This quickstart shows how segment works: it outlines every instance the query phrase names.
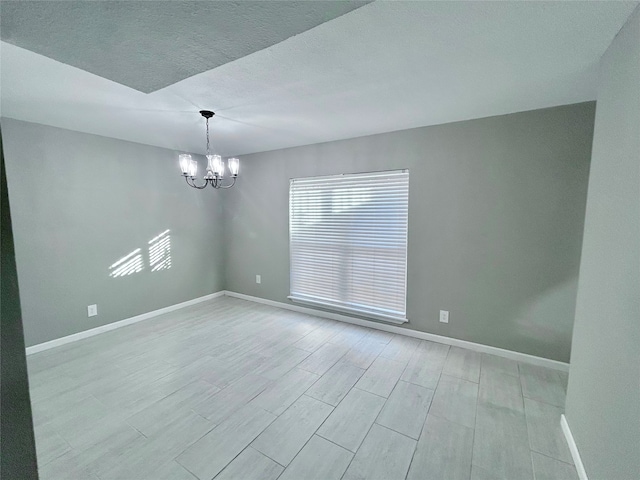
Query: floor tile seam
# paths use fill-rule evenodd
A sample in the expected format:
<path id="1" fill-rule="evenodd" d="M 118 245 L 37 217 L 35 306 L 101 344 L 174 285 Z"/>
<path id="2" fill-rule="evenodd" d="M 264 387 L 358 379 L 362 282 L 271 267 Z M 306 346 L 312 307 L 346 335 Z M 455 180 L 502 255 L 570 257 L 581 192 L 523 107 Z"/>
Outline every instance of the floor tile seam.
<path id="1" fill-rule="evenodd" d="M 351 341 L 347 342 L 347 345 L 344 345 L 344 343 L 335 343 L 331 341 L 331 339 L 327 340 L 325 343 L 326 345 L 326 343 L 339 347 L 349 347 L 349 349 L 353 348 L 354 345 Z M 356 341 L 355 343 L 357 343 Z"/>
<path id="2" fill-rule="evenodd" d="M 128 422 L 128 419 L 125 419 L 124 422 L 127 425 L 140 434 L 143 438 L 147 439 L 150 437 L 146 435 L 132 424 Z"/>
<path id="3" fill-rule="evenodd" d="M 253 442 L 257 439 L 259 435 L 267 429 L 278 417 L 278 416 L 266 410 L 259 407 L 255 407 L 263 411 L 263 412 L 272 414 L 274 418 L 258 433 L 254 436 L 244 448 L 228 462 L 225 465 L 216 475 L 216 476 L 221 472 L 241 454 L 245 449 L 250 447 Z M 198 438 L 198 439 L 192 442 L 183 450 L 177 455 L 172 459 L 175 461 L 197 478 L 200 478 L 192 472 L 184 465 L 180 462 L 179 462 L 178 458 L 199 441 L 218 427 L 224 422 L 219 423 L 221 424 L 216 425 Z"/>
<path id="4" fill-rule="evenodd" d="M 199 380 L 194 381 L 189 383 L 175 391 L 153 402 L 149 405 L 141 409 L 136 411 L 122 420 L 128 421 L 129 419 L 150 409 L 153 407 L 157 407 L 160 402 L 162 402 L 179 391 L 194 383 Z M 171 410 L 181 409 L 185 408 L 191 410 L 191 407 L 185 407 L 180 404 L 184 402 L 180 402 L 175 405 L 171 405 Z M 211 385 L 217 388 L 220 388 L 212 384 Z"/>
<path id="5" fill-rule="evenodd" d="M 418 383 L 414 381 L 403 379 L 404 373 L 401 376 L 399 380 L 413 385 L 419 386 L 432 391 L 435 392 L 441 376 L 442 375 L 439 371 L 438 374 L 438 380 L 436 383 L 436 387 L 432 387 L 424 385 L 425 384 Z"/>
<path id="6" fill-rule="evenodd" d="M 353 454 L 348 464 L 340 478 L 343 479 L 350 467 L 356 457 L 357 454 L 360 448 L 360 447 L 368 435 L 371 430 L 373 423 L 372 424 L 360 443 L 354 452 L 352 452 Z"/>
<path id="7" fill-rule="evenodd" d="M 524 393 L 523 378 L 523 376 L 521 370 L 520 364 L 519 362 L 517 363 L 519 375 L 518 377 L 519 379 L 520 391 L 523 398 L 523 410 L 525 406 L 524 403 L 524 398 L 527 398 Z"/>
<path id="8" fill-rule="evenodd" d="M 129 407 L 121 405 L 116 405 L 112 406 L 106 405 L 106 408 L 110 409 L 114 409 L 119 412 L 123 414 L 127 414 L 127 417 L 120 419 L 126 421 L 127 419 L 140 413 L 146 409 L 152 406 L 159 401 L 163 400 L 174 393 L 184 387 L 180 387 L 174 391 L 147 405 L 143 404 L 137 407 L 131 411 L 124 411 Z"/>
<path id="9" fill-rule="evenodd" d="M 371 392 L 360 387 L 358 387 L 354 385 L 351 390 L 355 389 L 365 393 L 373 395 L 379 398 L 381 398 L 385 400 L 385 403 L 388 398 L 373 392 Z"/>
<path id="10" fill-rule="evenodd" d="M 236 412 L 250 403 L 258 396 L 262 393 L 275 382 L 271 381 L 271 382 L 266 384 L 264 389 L 259 390 L 258 392 L 253 394 L 253 396 L 242 405 L 235 409 L 226 417 L 219 423 L 215 425 L 217 426 L 223 424 L 229 417 L 236 413 Z M 209 417 L 202 415 L 197 412 L 196 413 L 204 418 L 209 421 L 213 421 Z M 214 397 L 223 390 L 221 390 L 211 397 Z M 256 408 L 261 408 L 260 406 Z M 271 413 L 273 412 L 268 412 Z"/>
<path id="11" fill-rule="evenodd" d="M 50 394 L 45 397 L 34 398 L 33 395 L 31 398 L 33 403 L 40 403 L 44 402 L 49 401 L 53 398 L 59 396 L 59 395 L 67 393 L 74 389 L 75 387 L 72 388 L 63 390 L 59 392 L 55 392 Z M 30 396 L 31 394 L 31 390 L 36 388 L 38 387 L 33 387 L 29 386 L 30 392 Z"/>
<path id="12" fill-rule="evenodd" d="M 58 437 L 68 446 L 70 450 L 75 450 L 74 448 L 65 437 L 60 430 L 59 427 L 54 424 L 49 425 L 49 427 L 53 430 L 54 434 Z M 35 436 L 35 427 L 34 429 L 34 438 Z"/>
<path id="13" fill-rule="evenodd" d="M 258 407 L 276 416 L 277 419 L 279 417 L 286 411 L 304 395 L 305 395 L 309 388 L 310 388 L 318 382 L 321 377 L 320 377 L 314 381 L 309 387 L 297 396 L 291 404 L 284 409 L 284 411 L 279 414 L 277 413 L 262 407 Z M 312 397 L 310 398 L 312 398 L 316 398 Z"/>
<path id="14" fill-rule="evenodd" d="M 218 385 L 212 384 L 214 386 L 220 388 L 220 390 L 212 395 L 212 397 L 215 396 L 228 389 L 249 375 L 254 375 L 258 376 L 269 382 L 265 385 L 265 389 L 271 386 L 277 382 L 259 374 L 256 374 L 252 372 L 248 372 L 241 376 L 229 384 L 222 388 Z M 265 390 L 261 390 L 260 393 L 263 391 Z M 210 381 L 206 383 L 211 383 Z M 293 367 L 296 368 L 298 367 Z"/>
<path id="15" fill-rule="evenodd" d="M 283 354 L 285 350 L 292 348 L 299 350 L 306 353 L 310 353 L 306 350 L 295 346 L 295 343 L 300 340 L 295 340 L 295 341 L 282 344 L 285 345 L 271 355 L 260 355 L 266 358 L 271 359 L 275 358 L 279 355 Z M 246 352 L 246 354 L 254 353 L 258 354 L 262 346 L 257 346 L 253 348 Z M 268 351 L 268 348 L 264 349 Z"/>
<path id="16" fill-rule="evenodd" d="M 374 425 L 378 425 L 379 427 L 384 428 L 399 434 L 406 438 L 410 439 L 414 442 L 412 456 L 404 476 L 405 480 L 406 479 L 417 447 L 418 441 L 414 439 L 383 425 L 377 424 L 377 416 L 376 418 L 369 428 L 369 429 L 364 437 L 353 454 L 353 456 L 341 478 L 343 478 L 356 456 L 372 429 Z M 383 406 L 378 414 L 378 417 L 384 406 Z"/>
<path id="17" fill-rule="evenodd" d="M 342 325 L 341 328 L 327 339 L 326 339 L 324 343 L 330 343 L 334 345 L 335 345 L 331 340 L 338 335 L 340 335 L 348 326 L 348 324 L 344 324 L 346 325 Z"/>
<path id="18" fill-rule="evenodd" d="M 319 376 L 320 379 L 324 374 L 325 374 L 336 364 L 345 356 L 347 352 L 344 353 L 344 354 L 339 357 L 336 361 L 332 363 L 330 367 L 321 374 L 320 373 L 305 369 L 299 366 L 294 367 L 294 368 L 298 368 L 301 370 L 308 371 L 306 372 L 312 373 Z M 301 363 L 305 360 L 311 356 L 307 356 Z"/>
<path id="19" fill-rule="evenodd" d="M 535 471 L 533 459 L 533 450 L 530 449 L 529 452 L 529 459 L 531 466 L 531 479 L 534 480 L 535 480 Z"/>
<path id="20" fill-rule="evenodd" d="M 402 375 L 404 371 L 404 368 L 402 372 L 400 375 L 396 380 L 388 396 L 382 398 L 385 398 L 385 403 L 382 408 L 384 408 L 384 406 L 393 392 L 397 386 L 397 385 L 401 380 Z M 406 365 L 405 368 L 406 370 Z"/>
<path id="21" fill-rule="evenodd" d="M 290 372 L 295 368 L 299 368 L 299 365 L 310 356 L 308 355 L 302 359 L 296 364 L 294 365 L 285 372 L 279 377 L 275 379 L 270 379 L 271 380 L 276 381 L 283 377 Z M 267 372 L 268 374 L 268 370 L 265 372 L 259 373 L 256 374 L 262 376 L 264 377 Z M 307 352 L 303 350 L 306 354 L 310 352 Z M 269 379 L 269 377 L 265 377 L 265 378 Z M 278 367 L 273 367 L 274 369 Z M 308 372 L 311 373 L 315 373 L 313 372 Z"/>
<path id="22" fill-rule="evenodd" d="M 480 383 L 487 383 L 482 381 L 484 377 L 495 375 L 502 376 L 506 377 L 514 381 L 516 380 L 522 395 L 522 390 L 521 383 L 519 380 L 519 376 L 509 374 L 499 370 L 483 369 L 482 368 L 480 376 Z"/>
<path id="23" fill-rule="evenodd" d="M 311 354 L 315 353 L 318 349 L 322 347 L 326 342 L 321 344 L 314 349 L 312 350 L 308 350 L 299 346 L 295 348 L 297 348 L 301 350 L 303 350 L 310 353 Z"/>
<path id="24" fill-rule="evenodd" d="M 193 480 L 200 480 L 199 478 L 176 460 L 171 460 L 174 462 L 181 468 L 185 470 L 187 473 L 193 477 Z M 97 479 L 100 480 L 102 479 Z"/>
<path id="25" fill-rule="evenodd" d="M 348 394 L 335 406 L 333 406 L 329 405 L 333 408 L 332 411 L 325 418 L 316 429 L 310 438 L 314 437 L 313 436 L 313 435 L 317 435 L 329 441 L 331 440 L 327 439 L 323 436 L 318 433 L 319 431 L 333 413 L 335 412 L 338 407 L 347 396 Z M 353 388 L 353 387 L 348 392 L 349 394 Z M 306 396 L 306 392 L 302 394 Z M 312 397 L 308 395 L 311 399 L 315 397 Z M 321 402 L 325 404 L 327 403 L 323 402 Z M 332 442 L 330 443 L 334 443 L 336 442 Z"/>
<path id="26" fill-rule="evenodd" d="M 435 394 L 435 389 L 432 389 L 433 393 L 431 397 L 431 399 L 429 403 L 429 407 L 427 409 L 427 414 L 420 430 L 420 433 L 418 437 L 418 443 L 422 436 L 428 417 L 431 413 L 430 412 L 433 401 Z M 427 387 L 422 387 L 425 388 Z"/>
<path id="27" fill-rule="evenodd" d="M 383 358 L 394 362 L 401 363 L 403 362 L 395 358 L 383 355 L 384 351 L 384 348 L 378 356 L 379 358 Z M 410 359 L 406 361 L 405 368 L 409 363 Z"/>
<path id="28" fill-rule="evenodd" d="M 221 425 L 232 415 L 242 408 L 246 406 L 254 400 L 260 394 L 265 391 L 261 389 L 258 393 L 245 402 L 240 405 L 235 404 L 235 407 L 228 416 L 224 418 L 221 422 L 217 423 L 217 425 Z M 195 409 L 197 405 L 191 408 L 195 413 L 207 420 L 211 422 L 211 418 L 207 417 L 207 416 L 200 413 Z M 213 398 L 220 392 L 216 392 L 216 393 L 205 399 L 205 400 L 209 400 L 209 398 Z M 212 415 L 216 414 L 214 412 Z M 199 402 L 199 404 L 201 403 L 203 402 Z"/>
<path id="29" fill-rule="evenodd" d="M 525 398 L 532 401 L 556 408 L 563 409 L 564 411 L 565 405 L 559 405 L 551 403 L 529 396 L 523 394 L 523 398 Z"/>
<path id="30" fill-rule="evenodd" d="M 363 369 L 366 371 L 363 374 L 367 372 L 371 366 L 380 356 L 384 348 L 381 351 L 376 354 L 374 359 L 372 361 L 367 368 Z M 345 356 L 352 350 L 350 349 L 346 354 L 345 352 Z M 352 363 L 350 362 L 346 361 L 349 363 Z M 359 366 L 357 365 L 353 364 L 356 366 Z M 358 367 L 361 368 L 363 367 Z"/>
<path id="31" fill-rule="evenodd" d="M 206 421 L 210 423 L 213 426 L 197 438 L 197 439 L 193 441 L 186 447 L 175 457 L 172 459 L 174 460 L 191 446 L 209 433 L 219 425 L 215 423 L 204 417 L 197 412 L 192 409 L 188 408 L 186 410 L 192 413 Z M 150 438 L 154 435 L 148 436 L 127 421 L 129 419 L 124 419 L 125 423 L 131 427 L 139 433 L 145 438 Z"/>
<path id="32" fill-rule="evenodd" d="M 93 393 L 88 393 L 85 395 L 81 396 L 77 403 L 81 404 L 84 403 L 87 399 L 92 398 L 106 409 L 108 409 L 108 406 L 106 405 L 98 399 L 97 399 Z M 49 424 L 55 421 L 55 418 L 52 418 L 46 422 L 42 423 L 41 426 Z M 32 398 L 31 403 L 32 404 L 39 404 L 43 402 L 43 400 L 37 400 L 34 402 Z M 51 399 L 48 396 L 46 400 L 47 400 Z M 56 417 L 60 415 L 55 415 L 55 417 Z M 61 393 L 65 393 L 67 392 L 63 392 Z"/>
<path id="33" fill-rule="evenodd" d="M 478 376 L 478 380 L 476 381 L 473 380 L 462 376 L 451 373 L 445 372 L 444 370 L 445 366 L 443 366 L 442 374 L 453 378 L 457 378 L 461 380 L 467 381 L 471 383 L 475 383 L 475 384 L 479 385 L 480 381 L 480 373 Z"/>
<path id="34" fill-rule="evenodd" d="M 314 435 L 317 435 L 327 441 L 347 451 L 355 457 L 356 454 L 365 438 L 366 438 L 366 435 L 355 450 L 355 451 L 351 450 L 345 446 L 341 445 L 335 441 L 328 438 L 317 431 Z M 367 436 L 368 434 L 371 427 L 367 431 Z M 347 468 L 348 470 L 348 465 Z"/>
<path id="35" fill-rule="evenodd" d="M 495 373 L 505 375 L 511 377 L 515 379 L 519 379 L 520 377 L 519 373 L 515 375 L 503 370 L 497 369 L 487 368 L 486 369 L 482 363 L 481 366 L 480 379 L 482 376 L 483 372 L 491 373 Z"/>
<path id="36" fill-rule="evenodd" d="M 333 441 L 319 433 L 318 432 L 333 413 L 338 407 L 342 401 L 341 401 L 334 409 L 325 419 L 321 424 L 316 430 L 314 434 L 315 434 L 332 443 L 333 443 L 350 452 L 353 453 L 354 457 L 362 441 L 360 443 L 356 449 L 357 450 L 353 451 L 349 449 L 348 448 L 338 444 L 338 443 Z M 372 393 L 371 392 L 367 392 L 363 390 L 359 389 L 356 389 L 362 392 L 368 393 Z M 380 411 L 384 408 L 384 403 L 380 409 Z M 367 431 L 367 435 L 370 430 L 371 425 Z M 375 395 L 380 398 L 384 398 L 385 397 L 380 397 L 379 395 Z M 355 387 L 351 387 L 353 388 L 349 391 L 351 392 Z M 374 422 L 375 424 L 375 418 L 373 423 L 372 421 L 372 426 Z M 378 416 L 379 414 L 380 412 L 378 412 Z M 376 417 L 377 419 L 377 414 Z"/>
<path id="37" fill-rule="evenodd" d="M 214 425 L 201 435 L 192 441 L 189 441 L 189 444 L 176 455 L 173 457 L 173 461 L 177 462 L 180 455 L 181 455 L 198 442 L 208 435 L 220 425 L 212 422 L 210 423 Z M 198 416 L 204 418 L 196 412 L 192 412 Z M 145 438 L 150 438 L 143 434 L 145 433 L 140 432 Z M 210 421 L 206 417 L 205 420 Z M 140 431 L 137 428 L 135 429 Z"/>
<path id="38" fill-rule="evenodd" d="M 476 435 L 477 410 L 477 406 L 476 409 L 476 422 L 474 422 L 474 427 L 472 430 L 471 451 L 471 455 L 469 467 L 469 479 L 471 480 L 471 478 L 473 467 L 473 461 L 475 445 Z"/>
<path id="39" fill-rule="evenodd" d="M 317 398 L 312 395 L 307 393 L 315 384 L 321 381 L 326 374 L 342 360 L 340 360 L 335 364 L 326 372 L 317 379 L 303 394 L 322 402 L 332 406 L 333 408 L 337 407 L 341 402 L 355 386 L 362 376 L 366 373 L 366 369 L 363 369 L 346 361 L 344 362 L 355 368 L 357 368 L 363 371 L 358 378 L 336 405 L 329 404 L 329 403 Z"/>
<path id="40" fill-rule="evenodd" d="M 429 411 L 430 411 L 433 404 L 433 400 L 435 399 L 435 395 L 437 394 L 438 388 L 442 379 L 443 375 L 442 371 L 441 371 L 438 376 L 438 379 L 435 386 L 433 390 L 434 392 L 434 396 L 433 394 L 431 405 L 430 403 Z"/>
<path id="41" fill-rule="evenodd" d="M 531 452 L 534 453 L 541 455 L 552 460 L 554 460 L 575 468 L 575 464 L 567 462 L 567 461 L 560 459 L 546 453 L 541 452 L 531 448 Z"/>
<path id="42" fill-rule="evenodd" d="M 324 440 L 329 442 L 352 455 L 352 456 L 356 456 L 353 452 L 338 444 L 319 434 L 318 431 L 320 428 L 320 427 L 313 433 L 296 454 L 289 463 L 285 470 L 295 462 L 295 460 L 300 454 L 311 440 L 316 435 Z M 281 475 L 285 473 L 283 471 Z M 345 471 L 346 473 L 346 468 Z"/>
<path id="43" fill-rule="evenodd" d="M 486 468 L 479 465 L 474 461 L 476 457 L 476 445 L 477 447 L 476 438 L 476 433 L 479 429 L 478 428 L 478 416 L 476 411 L 476 417 L 473 430 L 473 441 L 472 445 L 471 464 L 471 471 L 473 471 L 473 467 L 474 465 L 482 468 Z"/>
<path id="44" fill-rule="evenodd" d="M 409 367 L 414 356 L 415 355 L 417 354 L 418 348 L 416 347 L 410 356 L 398 379 L 398 380 L 394 386 L 394 390 L 396 388 L 397 384 L 397 382 L 401 381 L 402 378 Z M 393 389 L 390 394 L 390 396 L 393 391 Z"/>
<path id="45" fill-rule="evenodd" d="M 191 407 L 187 407 L 187 410 L 206 421 L 207 421 L 213 424 L 215 429 L 215 425 L 216 426 L 220 424 L 216 424 L 202 415 L 197 412 L 192 408 Z"/>
<path id="46" fill-rule="evenodd" d="M 68 449 L 59 454 L 54 457 L 43 463 L 40 462 L 40 458 L 37 458 L 38 462 L 38 467 L 41 467 L 49 464 L 57 460 L 66 454 L 75 450 L 70 446 L 66 440 L 61 435 L 56 432 L 56 433 L 60 438 L 68 447 Z"/>
<path id="47" fill-rule="evenodd" d="M 512 409 L 494 405 L 493 403 L 478 400 L 478 403 L 476 408 L 476 412 L 479 406 L 487 406 L 493 408 L 505 409 L 509 411 L 509 413 L 513 413 L 516 420 L 522 422 L 526 430 L 527 443 L 530 444 L 527 419 L 525 411 L 520 412 Z M 476 413 L 476 430 L 477 428 L 477 419 L 478 417 Z"/>
<path id="48" fill-rule="evenodd" d="M 454 424 L 461 427 L 472 430 L 476 431 L 477 414 L 475 419 L 474 420 L 474 427 L 471 427 L 467 425 L 457 422 L 459 421 L 452 420 L 441 415 L 432 413 L 433 412 L 429 411 L 428 415 L 430 415 Z"/>
<path id="49" fill-rule="evenodd" d="M 306 396 L 313 399 L 321 402 L 333 408 L 332 412 L 336 409 L 348 394 L 355 387 L 351 387 L 347 393 L 335 406 L 328 403 L 322 400 L 317 398 L 310 394 L 308 394 L 308 392 L 315 384 L 319 382 L 328 371 L 323 374 L 324 375 L 319 375 L 313 372 L 308 371 L 298 367 L 293 367 L 298 369 L 315 375 L 319 377 L 303 392 L 298 396 L 290 406 L 285 409 L 285 412 L 292 405 L 298 401 L 302 396 Z M 278 417 L 284 413 L 283 411 L 281 414 L 275 414 L 274 412 L 268 411 L 271 413 L 278 416 Z M 274 385 L 277 382 L 273 381 Z M 331 415 L 330 413 L 327 417 L 327 418 Z M 254 396 L 251 401 L 255 398 Z M 326 417 L 325 419 L 326 422 Z M 318 429 L 320 428 L 319 426 Z"/>
<path id="50" fill-rule="evenodd" d="M 386 425 L 384 425 L 380 423 L 378 423 L 378 418 L 380 414 L 378 414 L 378 416 L 374 422 L 374 424 L 394 432 L 399 434 L 417 443 L 418 439 L 410 436 L 405 433 L 399 431 Z M 382 413 L 382 408 L 381 411 Z M 425 420 L 426 422 L 426 417 Z"/>
<path id="51" fill-rule="evenodd" d="M 382 405 L 379 411 L 374 420 L 367 431 L 367 432 L 364 436 L 355 450 L 356 451 L 352 451 L 345 447 L 341 447 L 349 451 L 350 451 L 353 453 L 353 457 L 351 460 L 351 461 L 345 470 L 345 474 L 348 469 L 351 463 L 355 457 L 358 451 L 362 445 L 364 441 L 369 434 L 374 424 L 376 424 L 376 421 L 378 417 L 384 408 L 387 399 L 385 398 L 385 402 Z M 380 424 L 381 427 L 386 428 L 388 428 L 381 425 Z M 376 396 L 379 396 L 377 397 L 384 398 L 378 395 Z M 332 440 L 326 439 L 329 441 L 331 441 Z M 366 393 L 370 393 L 372 392 L 368 392 Z M 399 432 L 398 432 L 396 433 L 401 433 Z M 336 443 L 334 442 L 333 442 L 331 443 Z"/>
<path id="52" fill-rule="evenodd" d="M 452 346 L 450 346 L 447 352 L 447 355 L 443 364 L 443 373 L 445 368 L 446 368 L 447 362 L 448 361 L 450 356 L 453 349 Z M 442 377 L 442 374 L 441 375 Z"/>
<path id="53" fill-rule="evenodd" d="M 203 379 L 200 376 L 196 381 L 200 380 L 205 382 L 213 386 L 214 387 L 218 388 L 218 391 L 217 391 L 206 398 L 213 397 L 224 391 L 234 384 L 236 381 L 240 380 L 241 377 L 237 379 L 223 387 L 220 386 L 215 384 L 210 381 Z"/>
<path id="54" fill-rule="evenodd" d="M 178 460 L 179 455 L 178 457 L 174 458 L 173 461 L 174 461 L 183 468 L 190 474 L 194 476 L 194 478 L 198 480 L 202 480 L 200 477 L 193 472 L 186 466 Z M 228 464 L 221 470 L 221 471 L 228 466 Z"/>
<path id="55" fill-rule="evenodd" d="M 306 396 L 322 403 L 329 406 L 333 409 L 337 408 L 337 407 L 353 388 L 353 387 L 344 395 L 336 405 L 333 405 L 323 400 L 313 396 L 312 394 L 308 393 L 308 390 L 312 388 L 313 387 L 309 387 L 301 396 Z"/>
<path id="56" fill-rule="evenodd" d="M 309 331 L 309 332 L 299 339 L 297 341 L 301 340 L 309 335 L 314 332 L 318 330 L 323 325 L 319 324 L 315 324 L 315 322 L 314 323 L 313 322 L 314 328 Z"/>
<path id="57" fill-rule="evenodd" d="M 261 450 L 256 446 L 253 445 L 259 436 L 250 443 L 250 444 L 245 447 L 241 453 L 245 451 L 246 449 L 251 448 L 256 451 L 260 454 L 263 455 L 269 459 L 285 469 L 289 465 L 284 465 L 273 458 L 266 453 Z M 288 463 L 291 464 L 291 462 Z"/>
<path id="58" fill-rule="evenodd" d="M 418 441 L 416 441 L 409 465 L 407 469 L 407 471 L 404 478 L 405 480 L 407 479 L 415 458 L 415 456 L 417 452 L 417 447 L 419 443 L 419 439 Z M 421 429 L 420 436 L 422 435 L 422 431 L 424 430 L 424 423 L 426 423 L 426 417 L 425 420 Z"/>
<path id="59" fill-rule="evenodd" d="M 146 386 L 150 388 L 152 387 L 161 380 L 166 378 L 168 376 L 178 372 L 171 372 L 161 377 L 156 379 Z M 171 395 L 175 393 L 179 390 L 185 387 L 187 385 L 183 385 L 173 390 L 169 393 L 158 400 L 162 400 Z M 172 388 L 174 387 L 169 387 Z"/>
<path id="60" fill-rule="evenodd" d="M 476 411 L 476 415 L 479 406 L 484 406 L 494 408 L 507 410 L 517 415 L 523 416 L 526 422 L 526 416 L 524 407 L 524 403 L 521 410 L 515 409 L 496 402 L 492 400 L 481 399 L 479 394 L 478 396 Z"/>
<path id="61" fill-rule="evenodd" d="M 375 334 L 379 334 L 384 333 L 379 330 L 374 328 L 369 327 L 365 327 L 369 330 L 367 337 L 371 337 Z M 388 341 L 385 342 L 383 341 L 378 340 L 378 342 L 387 345 L 390 343 L 393 338 L 393 335 L 396 335 L 389 332 L 383 332 L 385 333 L 389 333 L 390 336 Z"/>

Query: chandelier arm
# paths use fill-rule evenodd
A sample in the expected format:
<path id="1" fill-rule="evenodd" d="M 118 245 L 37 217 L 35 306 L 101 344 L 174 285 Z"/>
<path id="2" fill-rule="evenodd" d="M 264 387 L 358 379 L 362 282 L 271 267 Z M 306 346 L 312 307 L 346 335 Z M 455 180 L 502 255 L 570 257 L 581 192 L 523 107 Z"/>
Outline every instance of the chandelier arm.
<path id="1" fill-rule="evenodd" d="M 222 185 L 220 181 L 220 184 L 216 187 L 218 188 L 227 189 L 233 187 L 236 182 L 236 177 L 233 177 L 232 179 L 232 183 L 228 185 Z"/>
<path id="2" fill-rule="evenodd" d="M 189 186 L 198 189 L 205 189 L 209 182 L 206 178 L 205 180 L 205 183 L 201 186 L 196 185 L 195 183 L 195 179 L 185 176 L 186 181 Z M 189 181 L 191 178 L 191 182 Z"/>

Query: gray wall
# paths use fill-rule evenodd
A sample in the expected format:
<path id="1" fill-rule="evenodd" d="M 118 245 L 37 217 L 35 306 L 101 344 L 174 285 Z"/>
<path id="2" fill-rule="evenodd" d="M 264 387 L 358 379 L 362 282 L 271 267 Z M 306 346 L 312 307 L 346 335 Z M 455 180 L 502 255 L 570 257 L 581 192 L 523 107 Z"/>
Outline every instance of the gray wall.
<path id="1" fill-rule="evenodd" d="M 226 289 L 286 303 L 289 290 L 288 211 L 288 178 L 406 168 L 410 169 L 409 254 L 408 263 L 408 308 L 409 328 L 564 361 L 569 361 L 593 128 L 594 102 L 422 128 L 251 155 L 241 158 L 241 179 L 225 200 Z M 450 310 L 450 324 L 438 323 L 439 309 Z M 255 274 L 262 274 L 262 284 L 255 284 Z"/>
<path id="2" fill-rule="evenodd" d="M 567 418 L 590 480 L 640 479 L 640 9 L 637 9 L 602 59 L 595 123 L 592 164 L 589 183 L 584 236 L 566 408 Z"/>
<path id="3" fill-rule="evenodd" d="M 197 191 L 188 187 L 180 175 L 175 151 L 4 118 L 2 124 L 26 345 L 32 345 L 106 324 L 218 291 L 224 288 L 221 248 L 221 191 Z M 147 250 L 148 241 L 166 229 L 170 229 L 172 266 L 169 270 L 150 272 Z M 109 277 L 109 266 L 136 248 L 142 248 L 145 265 L 143 272 L 119 278 Z M 98 316 L 87 318 L 88 304 L 98 304 Z"/>

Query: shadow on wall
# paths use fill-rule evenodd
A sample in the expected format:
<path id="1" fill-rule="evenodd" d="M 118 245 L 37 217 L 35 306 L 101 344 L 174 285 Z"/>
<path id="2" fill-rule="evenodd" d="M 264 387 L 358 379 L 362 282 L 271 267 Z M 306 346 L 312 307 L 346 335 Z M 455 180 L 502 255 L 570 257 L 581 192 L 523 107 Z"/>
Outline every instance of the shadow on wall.
<path id="1" fill-rule="evenodd" d="M 530 342 L 537 343 L 540 350 L 551 343 L 554 344 L 557 353 L 565 354 L 566 346 L 571 344 L 571 339 L 573 320 L 573 315 L 565 318 L 560 318 L 557 312 L 575 312 L 575 300 L 577 292 L 578 276 L 577 275 L 551 287 L 528 300 L 516 314 L 514 318 L 519 327 L 519 333 Z"/>
<path id="2" fill-rule="evenodd" d="M 151 239 L 148 243 L 148 265 L 152 272 L 154 272 L 171 268 L 171 250 L 170 229 L 168 229 Z M 112 264 L 109 268 L 109 276 L 115 278 L 130 275 L 144 271 L 145 265 L 142 250 L 137 248 Z"/>

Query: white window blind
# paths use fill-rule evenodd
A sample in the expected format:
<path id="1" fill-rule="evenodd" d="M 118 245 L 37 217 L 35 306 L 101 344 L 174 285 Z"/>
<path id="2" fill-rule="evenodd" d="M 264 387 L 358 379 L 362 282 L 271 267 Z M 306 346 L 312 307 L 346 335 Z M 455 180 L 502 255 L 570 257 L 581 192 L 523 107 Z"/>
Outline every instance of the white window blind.
<path id="1" fill-rule="evenodd" d="M 397 323 L 406 321 L 406 276 L 409 174 L 407 170 L 374 173 L 293 179 L 290 183 L 290 299 L 338 310 L 370 316 Z"/>

